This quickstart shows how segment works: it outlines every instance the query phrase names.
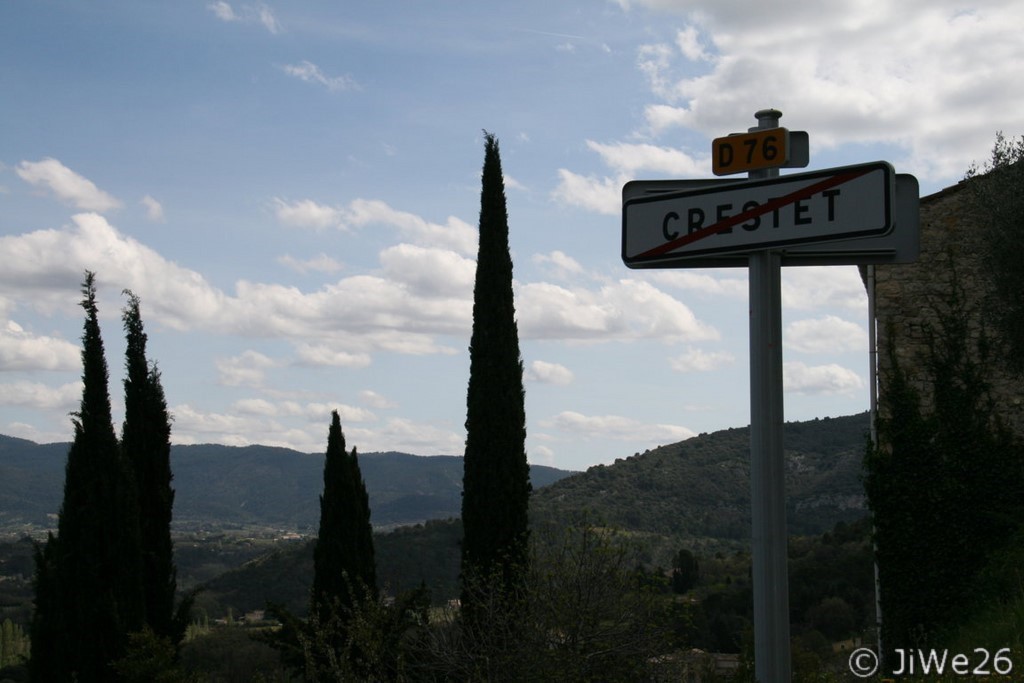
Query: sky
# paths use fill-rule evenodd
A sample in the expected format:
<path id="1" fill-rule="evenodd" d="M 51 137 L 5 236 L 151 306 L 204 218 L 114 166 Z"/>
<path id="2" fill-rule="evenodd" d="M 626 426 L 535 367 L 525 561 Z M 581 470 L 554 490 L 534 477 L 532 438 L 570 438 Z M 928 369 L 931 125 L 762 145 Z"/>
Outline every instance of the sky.
<path id="1" fill-rule="evenodd" d="M 140 296 L 150 359 L 158 363 L 173 420 L 173 443 L 268 444 L 322 453 L 333 408 L 339 411 L 349 446 L 364 452 L 395 450 L 422 455 L 462 454 L 484 130 L 498 136 L 504 172 L 526 400 L 528 460 L 577 471 L 701 433 L 750 423 L 747 269 L 626 269 L 621 259 L 621 189 L 627 180 L 711 178 L 711 140 L 755 125 L 754 112 L 771 106 L 783 112 L 781 126 L 809 132 L 811 170 L 882 160 L 918 178 L 923 196 L 957 183 L 972 164 L 986 161 L 998 130 L 1015 137 L 1023 131 L 1024 4 L 1011 0 L 859 0 L 823 3 L 722 0 L 577 0 L 504 2 L 146 2 L 0 2 L 0 433 L 40 442 L 69 441 L 80 396 L 83 271 L 95 271 L 116 424 L 123 420 L 124 289 Z M 785 419 L 796 421 L 868 410 L 867 297 L 855 266 L 784 268 L 782 286 Z"/>

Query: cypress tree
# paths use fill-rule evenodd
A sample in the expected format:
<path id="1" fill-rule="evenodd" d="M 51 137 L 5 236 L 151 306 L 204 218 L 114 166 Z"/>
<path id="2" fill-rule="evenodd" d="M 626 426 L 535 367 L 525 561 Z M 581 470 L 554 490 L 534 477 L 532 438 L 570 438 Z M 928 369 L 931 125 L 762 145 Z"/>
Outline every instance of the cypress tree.
<path id="1" fill-rule="evenodd" d="M 315 614 L 322 625 L 339 618 L 343 621 L 354 605 L 365 597 L 376 598 L 377 589 L 374 550 L 368 497 L 359 467 L 356 449 L 347 454 L 344 436 L 337 411 L 333 411 L 324 468 L 324 491 L 320 498 L 321 513 L 318 537 L 314 549 L 314 574 L 311 595 L 311 617 Z"/>
<path id="2" fill-rule="evenodd" d="M 56 673 L 66 671 L 61 651 L 58 647 L 64 626 L 61 620 L 62 614 L 57 593 L 55 557 L 57 552 L 57 540 L 52 532 L 48 532 L 46 544 L 36 544 L 34 555 L 35 559 L 35 572 L 33 580 L 34 596 L 34 609 L 30 629 L 30 652 L 29 667 L 31 681 L 59 680 L 62 678 Z"/>
<path id="3" fill-rule="evenodd" d="M 147 361 L 146 352 L 147 337 L 141 317 L 139 297 L 126 290 L 129 302 L 122 315 L 126 337 L 126 376 L 124 380 L 125 416 L 122 431 L 122 449 L 132 467 L 137 489 L 141 538 L 142 575 L 145 603 L 146 622 L 156 635 L 169 638 L 177 644 L 183 636 L 183 630 L 178 628 L 174 618 L 174 602 L 177 583 L 170 529 L 174 496 L 170 458 L 170 422 L 159 370 Z"/>
<path id="4" fill-rule="evenodd" d="M 83 392 L 80 410 L 74 416 L 74 439 L 67 457 L 63 500 L 58 519 L 58 535 L 47 548 L 37 553 L 37 611 L 34 617 L 31 668 L 35 680 L 88 682 L 116 680 L 109 664 L 124 654 L 128 633 L 142 628 L 144 614 L 141 578 L 137 500 L 129 466 L 123 457 L 113 427 L 108 389 L 108 373 L 98 319 L 94 273 L 87 272 L 82 290 L 86 317 L 83 336 Z"/>
<path id="5" fill-rule="evenodd" d="M 498 142 L 492 134 L 485 133 L 485 158 L 483 166 L 477 266 L 474 290 L 473 325 L 470 349 L 470 374 L 468 387 L 462 509 L 464 531 L 461 572 L 463 613 L 472 622 L 474 601 L 482 589 L 496 589 L 500 595 L 515 595 L 527 564 L 529 472 L 525 449 L 525 412 L 521 362 L 512 288 L 512 262 L 509 250 L 507 209 Z"/>

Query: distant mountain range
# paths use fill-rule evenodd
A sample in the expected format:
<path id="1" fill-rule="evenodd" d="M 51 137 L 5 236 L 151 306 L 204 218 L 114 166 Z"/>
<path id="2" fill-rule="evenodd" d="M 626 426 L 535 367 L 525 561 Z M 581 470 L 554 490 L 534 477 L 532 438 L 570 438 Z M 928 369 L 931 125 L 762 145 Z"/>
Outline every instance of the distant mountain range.
<path id="1" fill-rule="evenodd" d="M 319 521 L 319 499 L 323 486 L 323 454 L 308 454 L 282 448 L 259 446 L 236 447 L 209 444 L 172 447 L 171 460 L 175 489 L 174 528 L 181 531 L 201 529 L 264 528 L 315 534 Z M 418 456 L 395 452 L 358 454 L 370 500 L 373 525 L 384 528 L 458 516 L 461 510 L 462 458 L 458 456 Z M 52 527 L 63 496 L 64 467 L 70 443 L 41 444 L 0 434 L 0 532 L 21 533 Z M 531 466 L 531 480 L 537 489 L 573 473 L 545 466 Z"/>
<path id="2" fill-rule="evenodd" d="M 750 535 L 749 428 L 743 427 L 701 435 L 577 473 L 541 466 L 530 468 L 534 490 L 530 515 L 536 519 L 564 519 L 585 511 L 610 526 L 650 535 L 674 545 L 684 541 L 696 549 L 747 544 Z M 312 534 L 317 531 L 324 455 L 263 446 L 196 445 L 171 448 L 175 491 L 174 524 L 176 531 L 264 528 Z M 852 416 L 786 423 L 783 436 L 787 467 L 787 513 L 791 534 L 821 534 L 839 522 L 857 520 L 866 513 L 861 476 L 861 464 L 869 425 L 867 413 Z M 360 454 L 360 464 L 369 494 L 373 524 L 380 530 L 461 515 L 462 458 L 457 456 L 418 456 L 394 452 Z M 0 532 L 32 531 L 53 526 L 61 500 L 64 466 L 69 444 L 39 444 L 0 435 Z"/>

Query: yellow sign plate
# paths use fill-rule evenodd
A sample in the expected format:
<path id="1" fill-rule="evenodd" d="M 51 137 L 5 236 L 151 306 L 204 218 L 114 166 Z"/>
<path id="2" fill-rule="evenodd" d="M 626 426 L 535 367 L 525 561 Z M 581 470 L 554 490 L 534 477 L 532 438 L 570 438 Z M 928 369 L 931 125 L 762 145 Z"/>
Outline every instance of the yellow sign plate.
<path id="1" fill-rule="evenodd" d="M 789 158 L 789 131 L 784 128 L 772 128 L 745 134 L 732 135 L 714 139 L 712 143 L 712 170 L 715 175 L 725 175 L 762 169 L 785 166 Z"/>

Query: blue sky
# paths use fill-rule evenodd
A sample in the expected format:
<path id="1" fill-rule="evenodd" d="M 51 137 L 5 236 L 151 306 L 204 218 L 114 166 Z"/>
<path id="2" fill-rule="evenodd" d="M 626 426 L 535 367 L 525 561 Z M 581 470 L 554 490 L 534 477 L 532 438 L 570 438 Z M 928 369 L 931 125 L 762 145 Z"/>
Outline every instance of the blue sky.
<path id="1" fill-rule="evenodd" d="M 139 294 L 153 358 L 162 371 L 177 443 L 271 444 L 318 452 L 325 447 L 330 409 L 339 409 L 348 441 L 362 451 L 399 450 L 425 455 L 462 453 L 483 129 L 498 135 L 505 172 L 528 414 L 528 455 L 532 462 L 576 469 L 749 420 L 746 270 L 630 270 L 620 262 L 622 184 L 633 179 L 711 177 L 711 139 L 755 125 L 753 112 L 769 106 L 783 111 L 782 125 L 810 133 L 812 169 L 883 160 L 919 178 L 923 195 L 956 183 L 972 163 L 985 161 L 998 130 L 1016 136 L 1024 127 L 1024 92 L 1017 86 L 1024 57 L 1024 7 L 1016 2 L 880 1 L 821 3 L 810 13 L 805 2 L 622 0 L 496 3 L 432 2 L 37 2 L 0 3 L 0 433 L 46 442 L 71 439 L 70 418 L 80 399 L 80 284 L 84 269 L 96 271 L 116 419 L 121 420 L 123 288 Z M 785 418 L 792 420 L 857 413 L 868 408 L 866 297 L 855 267 L 784 269 Z"/>

